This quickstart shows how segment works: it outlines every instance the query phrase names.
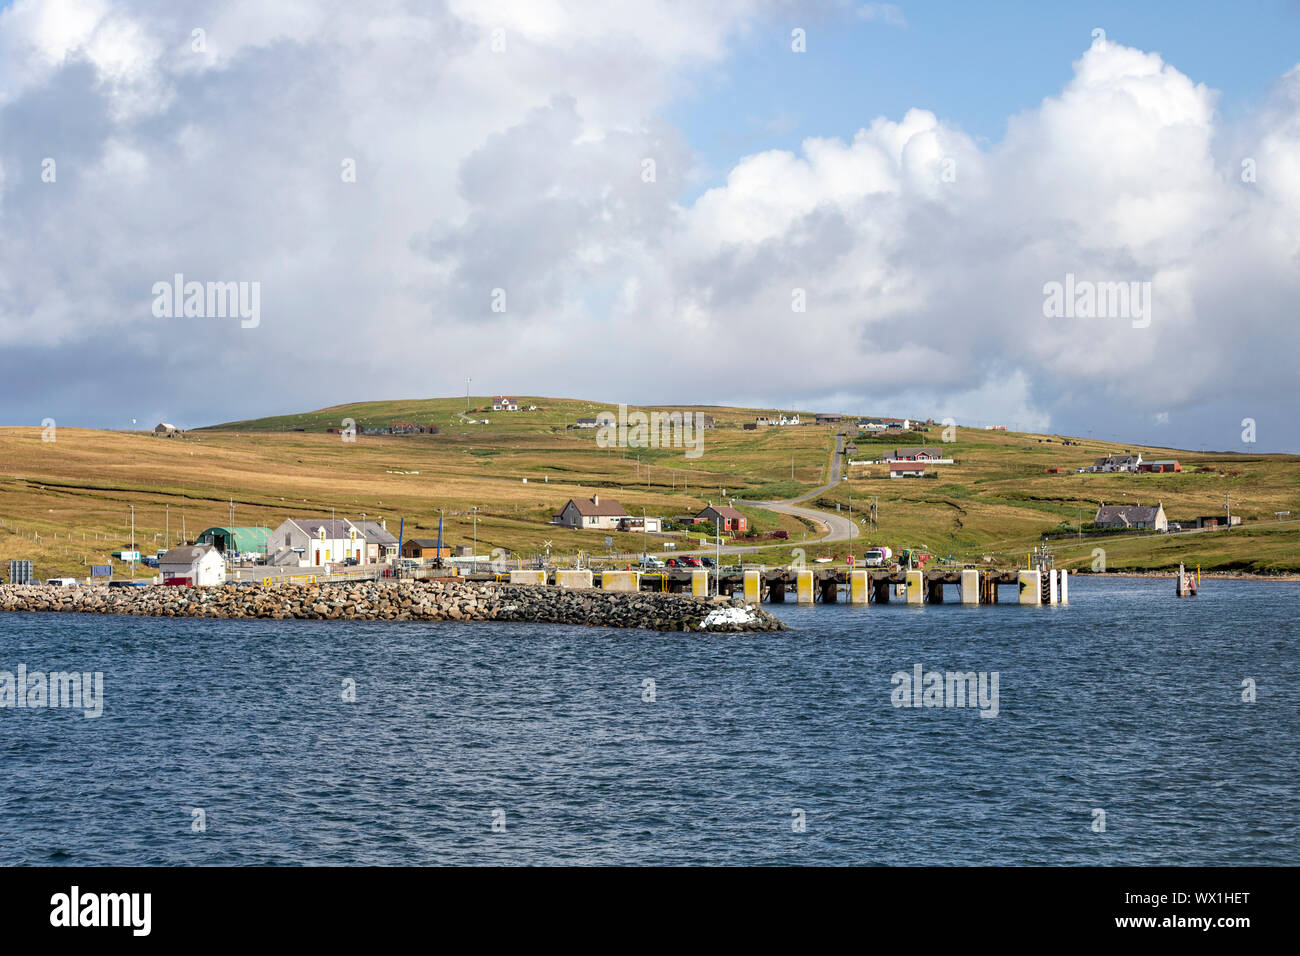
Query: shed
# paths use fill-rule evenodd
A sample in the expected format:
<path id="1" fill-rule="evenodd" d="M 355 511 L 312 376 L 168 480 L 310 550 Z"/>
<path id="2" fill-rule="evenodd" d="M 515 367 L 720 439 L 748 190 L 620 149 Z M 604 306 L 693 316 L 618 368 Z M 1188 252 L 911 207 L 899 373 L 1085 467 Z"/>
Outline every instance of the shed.
<path id="1" fill-rule="evenodd" d="M 225 584 L 225 566 L 221 555 L 213 546 L 200 545 L 196 546 L 185 546 L 168 549 L 159 560 L 159 571 L 162 584 L 200 586 L 212 586 Z"/>

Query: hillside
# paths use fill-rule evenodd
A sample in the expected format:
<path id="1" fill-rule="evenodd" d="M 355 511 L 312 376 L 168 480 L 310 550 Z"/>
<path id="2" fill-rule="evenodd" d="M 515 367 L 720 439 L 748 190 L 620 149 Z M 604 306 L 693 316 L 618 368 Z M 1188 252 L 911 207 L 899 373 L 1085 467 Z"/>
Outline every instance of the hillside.
<path id="1" fill-rule="evenodd" d="M 384 518 L 394 533 L 405 516 L 407 537 L 434 535 L 442 513 L 449 543 L 471 543 L 476 517 L 479 553 L 498 548 L 528 557 L 547 546 L 558 558 L 605 551 L 604 534 L 549 526 L 550 515 L 570 497 L 614 496 L 633 514 L 679 516 L 726 497 L 756 500 L 795 497 L 827 483 L 836 427 L 811 425 L 743 431 L 741 424 L 773 409 L 689 408 L 715 417 L 698 458 L 686 458 L 682 449 L 598 448 L 594 431 L 566 427 L 615 406 L 588 401 L 519 396 L 520 406 L 538 405 L 538 411 L 491 412 L 487 397 L 472 397 L 468 422 L 465 398 L 362 403 L 199 429 L 179 439 L 156 438 L 147 433 L 59 429 L 55 442 L 44 442 L 39 428 L 0 428 L 0 559 L 33 558 L 42 577 L 60 572 L 84 576 L 86 566 L 129 543 L 130 505 L 135 505 L 136 543 L 148 553 L 164 545 L 165 510 L 170 506 L 170 539 L 228 522 L 233 498 L 235 523 L 277 525 L 289 515 Z M 848 480 L 807 502 L 824 510 L 853 507 L 856 518 L 876 496 L 880 526 L 857 545 L 918 546 L 963 560 L 1018 561 L 1049 531 L 1075 531 L 1080 518 L 1088 523 L 1099 503 L 1163 503 L 1171 522 L 1222 513 L 1225 493 L 1248 524 L 1230 532 L 1058 540 L 1055 547 L 1066 565 L 1088 567 L 1095 547 L 1105 546 L 1109 569 L 1165 567 L 1183 560 L 1209 568 L 1269 572 L 1300 570 L 1300 523 L 1273 519 L 1278 510 L 1300 514 L 1300 460 L 1297 456 L 1218 454 L 1086 440 L 1066 446 L 1060 436 L 958 429 L 955 441 L 941 445 L 957 464 L 933 467 L 938 479 L 889 480 L 880 466 L 853 467 Z M 796 546 L 809 556 L 846 554 L 844 543 L 816 545 L 817 529 L 794 517 L 742 505 L 756 530 L 786 530 L 791 539 L 751 556 L 768 564 L 787 562 Z M 1182 461 L 1183 474 L 1099 475 L 1073 473 L 1099 456 L 1129 451 Z M 341 427 L 347 417 L 360 429 L 403 421 L 440 427 L 438 435 L 358 435 L 353 443 L 325 430 Z M 941 428 L 877 444 L 859 439 L 857 458 L 877 457 L 885 448 L 914 441 L 939 446 Z M 615 535 L 614 550 L 640 551 L 640 535 Z"/>

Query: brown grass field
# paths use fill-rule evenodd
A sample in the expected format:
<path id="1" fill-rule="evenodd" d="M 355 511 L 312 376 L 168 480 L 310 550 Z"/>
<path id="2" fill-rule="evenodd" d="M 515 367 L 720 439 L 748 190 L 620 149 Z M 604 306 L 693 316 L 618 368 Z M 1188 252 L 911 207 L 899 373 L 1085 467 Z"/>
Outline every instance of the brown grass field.
<path id="1" fill-rule="evenodd" d="M 598 494 L 619 499 L 632 514 L 681 515 L 731 496 L 753 500 L 790 497 L 825 484 L 835 429 L 810 425 L 742 431 L 740 424 L 770 409 L 688 408 L 713 415 L 719 427 L 706 432 L 702 457 L 688 460 L 681 449 L 600 449 L 593 432 L 564 426 L 616 406 L 593 402 L 521 396 L 520 402 L 540 405 L 538 412 L 470 412 L 489 424 L 468 423 L 465 398 L 358 404 L 191 431 L 180 439 L 155 438 L 147 432 L 115 432 L 62 428 L 47 442 L 40 428 L 0 427 L 0 560 L 31 558 L 38 576 L 77 575 L 130 543 L 130 506 L 134 506 L 136 546 L 147 554 L 170 543 L 228 521 L 233 500 L 235 525 L 277 524 L 290 515 L 384 518 L 393 533 L 404 516 L 406 536 L 433 537 L 443 513 L 448 544 L 471 543 L 476 507 L 479 554 L 498 548 L 529 558 L 550 542 L 553 556 L 565 561 L 580 551 L 603 554 L 605 533 L 558 529 L 547 522 L 568 498 Z M 1289 455 L 1203 453 L 1085 440 L 1078 446 L 1062 446 L 1060 436 L 958 429 L 956 440 L 942 446 L 958 463 L 932 467 L 939 479 L 889 480 L 882 466 L 853 466 L 848 480 L 808 503 L 829 510 L 853 506 L 856 517 L 875 496 L 880 524 L 857 545 L 917 546 L 959 560 L 1019 562 L 1045 533 L 1090 521 L 1098 503 L 1163 503 L 1172 522 L 1223 512 L 1225 494 L 1247 524 L 1231 531 L 1183 535 L 1129 535 L 1097 540 L 1060 539 L 1054 545 L 1066 567 L 1088 567 L 1095 547 L 1105 547 L 1108 569 L 1163 569 L 1184 561 L 1205 569 L 1275 573 L 1300 571 L 1300 523 L 1274 517 L 1281 510 L 1300 516 L 1300 457 Z M 1186 472 L 1174 475 L 1078 475 L 1073 470 L 1104 454 L 1128 450 L 1181 460 Z M 752 556 L 768 564 L 787 562 L 796 545 L 811 556 L 846 554 L 847 546 L 807 543 L 803 521 L 748 507 L 753 528 L 791 531 L 791 541 Z M 357 436 L 355 443 L 325 432 L 347 416 L 364 426 L 408 420 L 442 427 L 437 436 Z M 859 441 L 858 458 L 876 457 L 892 443 Z M 640 551 L 640 535 L 615 535 L 616 551 Z M 939 446 L 941 425 L 916 440 Z M 1069 473 L 1044 474 L 1052 466 Z"/>

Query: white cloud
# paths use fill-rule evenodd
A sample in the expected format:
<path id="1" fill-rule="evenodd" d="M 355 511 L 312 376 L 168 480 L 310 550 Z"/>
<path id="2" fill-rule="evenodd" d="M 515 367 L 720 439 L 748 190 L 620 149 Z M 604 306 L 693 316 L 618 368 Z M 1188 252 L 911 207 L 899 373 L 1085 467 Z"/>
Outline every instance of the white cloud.
<path id="1" fill-rule="evenodd" d="M 897 119 L 865 117 L 852 139 L 808 138 L 797 151 L 757 151 L 690 205 L 679 200 L 698 160 L 680 134 L 660 118 L 698 64 L 726 60 L 729 38 L 761 24 L 766 4 L 586 3 L 284 3 L 268 14 L 261 4 L 49 4 L 21 0 L 0 14 L 0 345 L 33 402 L 57 400 L 57 371 L 84 354 L 103 359 L 82 371 L 84 389 L 107 391 L 125 375 L 180 396 L 195 371 L 221 365 L 232 403 L 207 414 L 233 417 L 395 395 L 454 394 L 470 373 L 489 390 L 683 402 L 755 398 L 787 407 L 827 401 L 889 413 L 1068 427 L 1170 416 L 1172 432 L 1206 401 L 1247 414 L 1289 405 L 1300 335 L 1289 321 L 1300 279 L 1300 70 L 1292 70 L 1247 122 L 1223 128 L 1213 92 L 1153 54 L 1102 41 L 1083 53 L 1065 87 L 1013 119 L 1002 142 L 985 147 L 933 113 L 915 108 Z M 262 282 L 262 324 L 256 331 L 152 319 L 149 288 L 174 274 Z M 1113 320 L 1044 320 L 1042 286 L 1069 273 L 1095 281 L 1151 281 L 1155 305 L 1149 329 Z M 302 383 L 285 364 L 335 361 L 343 354 L 364 374 L 365 388 Z M 41 156 L 59 160 L 58 184 L 40 183 Z M 509 295 L 504 317 L 488 308 L 496 287 Z M 206 29 L 207 53 L 191 51 L 193 28 Z M 1256 160 L 1257 182 L 1240 181 L 1244 157 Z M 357 182 L 341 182 L 340 162 L 355 159 Z M 807 312 L 791 311 L 793 289 L 805 290 Z M 492 30 L 505 30 L 505 51 L 492 52 Z M 94 417 L 94 402 L 59 419 Z M 655 160 L 654 182 L 643 180 L 644 159 Z"/>

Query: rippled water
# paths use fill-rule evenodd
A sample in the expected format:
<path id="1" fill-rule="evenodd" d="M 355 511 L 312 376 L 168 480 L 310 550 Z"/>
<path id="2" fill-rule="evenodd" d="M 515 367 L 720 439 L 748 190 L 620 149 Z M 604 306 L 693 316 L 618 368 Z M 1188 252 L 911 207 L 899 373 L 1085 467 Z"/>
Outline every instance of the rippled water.
<path id="1" fill-rule="evenodd" d="M 1295 864 L 1300 862 L 1300 667 L 1297 663 L 1297 584 L 1212 581 L 1196 600 L 1175 600 L 1171 581 L 1075 579 L 1069 607 L 851 606 L 775 607 L 794 629 L 783 634 L 708 636 L 525 625 L 168 620 L 72 615 L 0 615 L 0 669 L 103 671 L 105 714 L 95 720 L 67 710 L 0 710 L 0 827 L 9 863 L 131 864 L 742 863 L 874 864 Z M 920 663 L 927 669 L 999 672 L 999 715 L 985 720 L 973 709 L 902 709 L 891 705 L 891 675 Z M 1258 682 L 1258 702 L 1242 703 L 1244 678 Z M 191 832 L 194 808 L 205 810 L 207 832 Z M 356 703 L 342 700 L 343 680 L 356 681 Z M 1094 809 L 1106 810 L 1106 832 L 1093 832 Z M 655 701 L 642 700 L 646 680 L 654 680 Z M 796 809 L 804 812 L 806 831 L 795 832 Z"/>

